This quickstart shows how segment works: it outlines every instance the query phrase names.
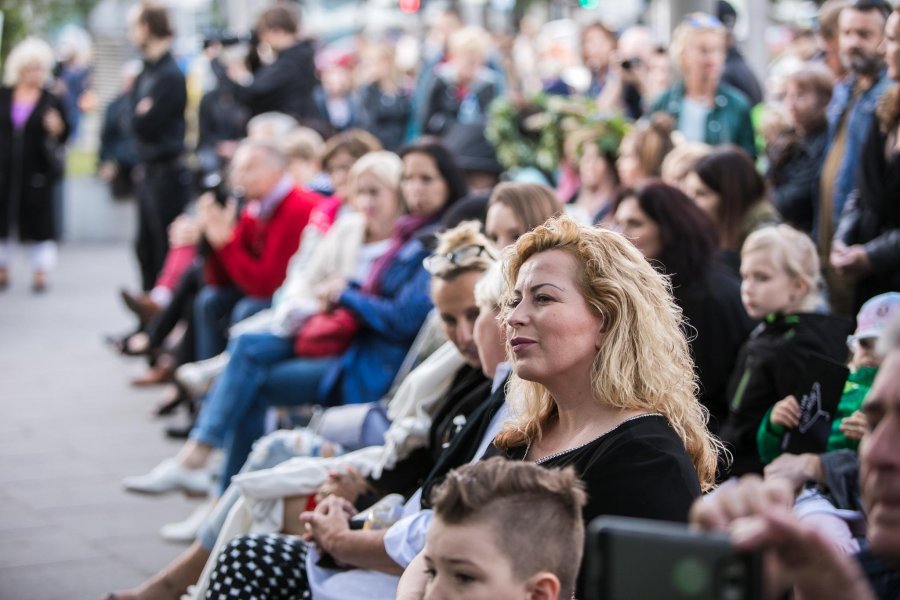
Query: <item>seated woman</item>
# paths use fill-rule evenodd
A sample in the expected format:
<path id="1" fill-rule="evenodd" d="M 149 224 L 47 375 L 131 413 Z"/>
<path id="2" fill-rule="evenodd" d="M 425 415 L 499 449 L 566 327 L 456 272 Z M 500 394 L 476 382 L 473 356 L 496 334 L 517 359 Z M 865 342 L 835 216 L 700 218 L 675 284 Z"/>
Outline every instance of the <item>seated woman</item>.
<path id="1" fill-rule="evenodd" d="M 430 359 L 406 378 L 415 381 L 417 389 L 432 388 L 443 390 L 428 401 L 434 404 L 432 426 L 429 436 L 430 447 L 416 451 L 371 484 L 389 492 L 409 490 L 426 473 L 435 456 L 457 431 L 457 417 L 464 417 L 490 396 L 490 379 L 504 354 L 498 331 L 490 340 L 489 363 L 482 362 L 480 356 L 486 343 L 476 349 L 473 342 L 475 323 L 480 308 L 475 304 L 473 287 L 494 259 L 495 253 L 474 224 L 464 224 L 442 235 L 436 255 L 428 262 L 432 273 L 431 291 L 444 333 L 458 352 L 442 355 L 440 364 Z M 135 590 L 116 594 L 117 598 L 177 598 L 191 584 L 196 582 L 231 508 L 240 495 L 236 486 L 231 485 L 213 514 L 201 528 L 198 540 L 161 572 Z M 256 469 L 272 467 L 300 452 L 297 447 L 287 448 L 278 443 L 264 445 L 247 461 Z M 297 512 L 306 504 L 305 496 L 300 502 L 290 501 L 285 502 L 285 527 L 288 532 L 295 530 Z M 325 491 L 344 489 L 354 478 L 337 477 L 329 481 Z M 395 398 L 406 397 L 403 383 Z M 433 373 L 442 373 L 449 370 L 450 375 L 437 378 Z"/>
<path id="2" fill-rule="evenodd" d="M 618 233 L 581 226 L 562 216 L 520 238 L 505 270 L 508 289 L 503 318 L 515 372 L 510 392 L 520 402 L 516 416 L 493 441 L 498 451 L 512 460 L 530 460 L 549 468 L 573 466 L 586 486 L 589 499 L 583 512 L 585 524 L 600 515 L 616 515 L 686 522 L 691 502 L 714 484 L 719 442 L 706 429 L 707 410 L 696 400 L 697 386 L 687 343 L 680 327 L 681 313 L 668 290 L 667 281 Z M 578 595 L 584 594 L 581 574 Z"/>
<path id="3" fill-rule="evenodd" d="M 551 188 L 538 184 L 505 182 L 496 186 L 492 192 L 488 203 L 485 224 L 485 235 L 499 248 L 504 248 L 515 243 L 520 236 L 545 222 L 549 218 L 560 215 L 564 209 Z"/>
<path id="4" fill-rule="evenodd" d="M 738 147 L 720 147 L 697 161 L 685 181 L 685 191 L 713 220 L 718 230 L 720 246 L 729 265 L 737 274 L 740 266 L 740 254 L 744 241 L 750 233 L 761 227 L 779 223 L 780 217 L 766 196 L 765 181 L 757 171 L 750 156 Z"/>
<path id="5" fill-rule="evenodd" d="M 426 252 L 414 233 L 433 220 L 433 212 L 413 212 L 398 218 L 402 208 L 399 191 L 402 166 L 394 154 L 384 153 L 384 160 L 391 165 L 378 176 L 357 181 L 356 205 L 366 216 L 367 228 L 354 263 L 354 279 L 365 283 L 346 285 L 344 278 L 328 282 L 319 293 L 328 308 L 347 308 L 360 326 L 351 347 L 340 357 L 309 358 L 290 361 L 294 354 L 294 337 L 263 333 L 236 336 L 229 350 L 230 364 L 208 394 L 190 439 L 175 459 L 165 461 L 148 475 L 124 480 L 127 489 L 155 494 L 182 488 L 201 493 L 209 488 L 210 474 L 204 467 L 214 447 L 226 447 L 229 453 L 222 475 L 221 486 L 226 486 L 248 456 L 251 444 L 263 434 L 265 412 L 269 406 L 330 401 L 334 403 L 376 401 L 385 391 L 431 306 L 427 293 L 428 276 L 421 264 Z M 270 385 L 274 370 L 288 362 L 288 386 Z"/>
<path id="6" fill-rule="evenodd" d="M 708 216 L 677 188 L 655 181 L 636 191 L 626 189 L 617 201 L 614 224 L 656 268 L 671 280 L 673 295 L 684 316 L 683 328 L 689 344 L 700 386 L 699 400 L 711 412 L 710 429 L 715 433 L 727 415 L 726 388 L 738 352 L 754 325 L 741 304 L 740 278 L 718 261 L 718 242 L 714 224 Z"/>

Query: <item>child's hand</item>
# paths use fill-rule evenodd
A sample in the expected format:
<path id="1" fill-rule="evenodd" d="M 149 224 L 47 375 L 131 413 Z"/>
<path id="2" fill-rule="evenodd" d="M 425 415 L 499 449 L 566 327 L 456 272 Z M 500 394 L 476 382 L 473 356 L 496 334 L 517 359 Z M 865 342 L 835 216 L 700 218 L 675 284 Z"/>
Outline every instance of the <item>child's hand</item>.
<path id="1" fill-rule="evenodd" d="M 858 410 L 843 420 L 840 425 L 840 431 L 849 439 L 857 440 L 861 439 L 866 430 L 866 420 L 862 412 Z"/>
<path id="2" fill-rule="evenodd" d="M 800 418 L 800 407 L 798 402 L 794 396 L 790 395 L 775 404 L 770 417 L 770 421 L 774 424 L 790 429 L 796 428 L 799 424 Z"/>

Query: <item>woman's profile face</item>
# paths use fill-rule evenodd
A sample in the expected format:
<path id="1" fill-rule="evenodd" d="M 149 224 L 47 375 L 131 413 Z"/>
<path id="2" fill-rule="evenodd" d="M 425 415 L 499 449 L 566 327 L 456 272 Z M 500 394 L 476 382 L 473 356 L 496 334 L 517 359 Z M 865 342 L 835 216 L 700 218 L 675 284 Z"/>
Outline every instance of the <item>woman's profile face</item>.
<path id="1" fill-rule="evenodd" d="M 515 213 L 511 208 L 504 204 L 499 202 L 495 202 L 489 206 L 486 216 L 485 225 L 485 231 L 486 235 L 494 244 L 496 248 L 501 249 L 513 244 L 525 231 L 524 224 L 520 221 Z"/>
<path id="2" fill-rule="evenodd" d="M 479 355 L 473 335 L 476 320 L 479 314 L 479 309 L 475 302 L 474 293 L 475 284 L 483 275 L 482 271 L 473 270 L 464 272 L 449 281 L 435 278 L 432 285 L 432 295 L 435 307 L 440 317 L 442 328 L 447 338 L 456 346 L 468 365 L 477 368 L 481 366 Z"/>
<path id="3" fill-rule="evenodd" d="M 718 223 L 718 216 L 721 199 L 718 194 L 706 185 L 696 172 L 691 172 L 685 177 L 683 188 L 684 192 L 693 200 L 695 204 L 710 216 L 714 222 Z"/>
<path id="4" fill-rule="evenodd" d="M 398 191 L 384 182 L 371 172 L 363 172 L 357 177 L 354 204 L 357 210 L 365 216 L 368 229 L 382 234 L 389 233 L 395 221 L 400 214 L 401 206 Z"/>
<path id="5" fill-rule="evenodd" d="M 498 311 L 481 309 L 475 321 L 473 336 L 477 349 L 483 373 L 490 378 L 494 377 L 498 364 L 506 360 L 506 351 L 505 340 L 498 317 Z"/>
<path id="6" fill-rule="evenodd" d="M 620 145 L 618 158 L 616 162 L 616 167 L 623 187 L 630 187 L 635 185 L 648 176 L 642 170 L 639 158 L 636 151 L 635 142 L 635 138 L 629 135 L 624 138 Z"/>
<path id="7" fill-rule="evenodd" d="M 585 187 L 593 188 L 603 184 L 610 175 L 609 169 L 609 165 L 595 144 L 591 143 L 586 143 L 583 148 L 581 157 L 579 160 L 579 176 L 582 183 Z"/>
<path id="8" fill-rule="evenodd" d="M 554 382 L 583 382 L 589 387 L 591 366 L 603 340 L 603 321 L 590 306 L 578 287 L 579 264 L 573 254 L 560 250 L 548 250 L 531 256 L 520 268 L 505 323 L 506 333 L 516 374 L 523 379 L 540 383 L 552 389 Z"/>
<path id="9" fill-rule="evenodd" d="M 412 152 L 404 156 L 403 161 L 402 192 L 410 214 L 429 215 L 438 213 L 446 204 L 449 198 L 449 186 L 442 176 L 435 161 L 430 155 L 420 152 Z"/>
<path id="10" fill-rule="evenodd" d="M 637 198 L 632 196 L 625 199 L 620 203 L 615 215 L 615 223 L 618 229 L 648 260 L 659 258 L 662 253 L 662 243 L 659 226 L 641 208 Z"/>

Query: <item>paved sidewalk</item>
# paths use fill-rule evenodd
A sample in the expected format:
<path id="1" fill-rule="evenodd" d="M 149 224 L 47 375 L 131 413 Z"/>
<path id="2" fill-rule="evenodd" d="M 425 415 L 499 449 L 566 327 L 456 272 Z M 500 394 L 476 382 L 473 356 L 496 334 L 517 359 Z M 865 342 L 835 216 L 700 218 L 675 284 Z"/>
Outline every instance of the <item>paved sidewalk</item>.
<path id="1" fill-rule="evenodd" d="M 148 414 L 162 393 L 157 389 L 140 391 L 128 386 L 129 378 L 143 371 L 141 362 L 116 356 L 102 344 L 102 333 L 126 331 L 133 323 L 114 295 L 120 285 L 136 280 L 130 248 L 123 242 L 96 244 L 80 242 L 61 246 L 60 263 L 46 294 L 37 296 L 30 293 L 27 268 L 21 255 L 13 266 L 11 287 L 0 294 L 0 504 L 0 599 L 9 600 L 95 599 L 112 590 L 132 587 L 176 556 L 183 547 L 166 543 L 157 536 L 160 525 L 186 517 L 198 503 L 180 496 L 157 498 L 126 494 L 119 485 L 123 476 L 145 472 L 179 446 L 162 438 L 162 421 L 154 421 Z"/>

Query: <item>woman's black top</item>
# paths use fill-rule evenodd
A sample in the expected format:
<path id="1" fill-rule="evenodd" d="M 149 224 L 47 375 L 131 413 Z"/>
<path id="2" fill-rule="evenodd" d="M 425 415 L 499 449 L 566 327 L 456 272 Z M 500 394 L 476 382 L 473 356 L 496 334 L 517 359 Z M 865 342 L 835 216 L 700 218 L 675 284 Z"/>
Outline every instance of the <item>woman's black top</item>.
<path id="1" fill-rule="evenodd" d="M 573 467 L 585 485 L 588 497 L 583 513 L 585 526 L 598 516 L 611 515 L 669 521 L 686 522 L 691 504 L 701 493 L 697 472 L 681 440 L 662 415 L 652 414 L 630 418 L 617 427 L 582 446 L 541 459 L 536 464 L 549 468 Z M 510 460 L 523 460 L 527 450 L 524 445 L 510 450 L 506 455 Z M 583 567 L 576 596 L 582 597 Z"/>

